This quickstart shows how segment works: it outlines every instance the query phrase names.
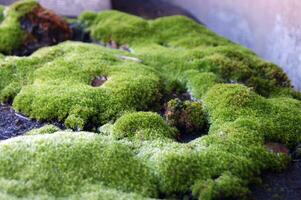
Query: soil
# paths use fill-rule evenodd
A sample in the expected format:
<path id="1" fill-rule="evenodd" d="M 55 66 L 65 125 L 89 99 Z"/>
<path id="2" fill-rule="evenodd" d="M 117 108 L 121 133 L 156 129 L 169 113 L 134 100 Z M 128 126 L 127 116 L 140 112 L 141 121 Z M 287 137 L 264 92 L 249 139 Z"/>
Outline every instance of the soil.
<path id="1" fill-rule="evenodd" d="M 24 116 L 15 112 L 10 106 L 6 105 L 0 105 L 0 140 L 2 140 L 21 135 L 33 129 L 41 127 L 43 124 L 33 120 L 31 120 Z"/>

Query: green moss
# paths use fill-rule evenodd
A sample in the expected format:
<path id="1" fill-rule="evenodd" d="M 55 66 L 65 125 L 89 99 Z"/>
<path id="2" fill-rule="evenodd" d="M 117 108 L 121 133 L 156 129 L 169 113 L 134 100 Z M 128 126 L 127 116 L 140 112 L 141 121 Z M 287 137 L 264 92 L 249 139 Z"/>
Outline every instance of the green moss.
<path id="1" fill-rule="evenodd" d="M 149 30 L 148 23 L 142 19 L 116 11 L 104 11 L 96 16 L 90 12 L 84 14 L 79 18 L 81 22 L 89 26 L 89 29 L 95 38 L 96 39 L 100 39 L 106 42 L 112 40 L 117 41 L 122 44 L 131 42 L 138 39 L 138 38 L 143 39 L 150 34 Z M 125 21 L 129 23 L 120 23 L 120 21 Z"/>
<path id="2" fill-rule="evenodd" d="M 113 133 L 114 137 L 118 139 L 127 138 L 134 138 L 142 140 L 154 139 L 175 138 L 176 131 L 170 127 L 168 125 L 163 119 L 160 115 L 150 112 L 138 112 L 126 114 L 117 120 L 114 126 Z"/>
<path id="3" fill-rule="evenodd" d="M 217 77 L 214 73 L 206 73 L 208 72 L 201 73 L 196 70 L 189 70 L 187 71 L 186 71 L 184 76 L 184 80 L 186 83 L 188 90 L 191 94 L 194 97 L 198 99 L 202 99 L 203 95 L 205 95 L 208 90 L 217 83 L 220 82 Z"/>
<path id="4" fill-rule="evenodd" d="M 153 67 L 158 70 L 168 79 L 183 79 L 183 72 L 190 70 L 196 70 L 200 72 L 211 72 L 215 74 L 218 80 L 227 83 L 238 82 L 254 88 L 256 92 L 264 96 L 276 96 L 286 90 L 292 93 L 291 85 L 285 73 L 276 65 L 266 62 L 259 58 L 254 53 L 219 36 L 193 21 L 185 17 L 180 16 L 164 17 L 151 21 L 147 21 L 137 17 L 132 16 L 115 11 L 107 11 L 99 14 L 89 12 L 82 14 L 79 21 L 86 24 L 91 32 L 92 37 L 96 40 L 106 42 L 110 40 L 114 40 L 120 44 L 130 44 L 136 55 L 142 58 L 145 64 Z"/>
<path id="5" fill-rule="evenodd" d="M 245 86 L 235 84 L 229 85 L 221 84 L 213 87 L 207 94 L 205 101 L 208 111 L 211 117 L 211 123 L 215 126 L 227 122 L 232 122 L 240 118 L 247 117 L 253 117 L 255 121 L 259 121 L 264 131 L 263 133 L 267 141 L 271 141 L 280 142 L 291 147 L 297 144 L 301 137 L 300 133 L 301 131 L 301 127 L 294 123 L 301 120 L 300 109 L 301 103 L 300 101 L 288 98 L 275 98 L 267 100 L 259 96 Z"/>
<path id="6" fill-rule="evenodd" d="M 124 53 L 103 48 L 95 45 L 68 42 L 57 46 L 44 49 L 27 58 L 20 58 L 10 57 L 1 63 L 0 76 L 3 77 L 0 81 L 1 90 L 0 97 L 3 103 L 9 99 L 14 99 L 14 107 L 21 112 L 26 114 L 33 118 L 40 120 L 58 120 L 64 122 L 68 127 L 76 129 L 82 129 L 89 123 L 94 123 L 95 126 L 103 124 L 117 117 L 126 111 L 141 110 L 145 110 L 160 99 L 161 84 L 161 80 L 157 73 L 141 64 L 128 61 L 124 61 L 118 58 L 119 55 Z M 108 81 L 100 87 L 92 87 L 91 83 L 94 78 L 100 75 L 104 75 L 108 77 Z"/>
<path id="7" fill-rule="evenodd" d="M 51 135 L 44 135 L 26 136 L 10 140 L 6 142 L 2 142 L 0 146 L 1 152 L 0 161 L 1 159 L 0 176 L 3 178 L 1 182 L 0 191 L 20 197 L 24 197 L 35 194 L 38 195 L 49 195 L 57 197 L 71 196 L 74 194 L 89 195 L 90 190 L 100 185 L 108 187 L 117 188 L 121 191 L 126 192 L 135 192 L 146 196 L 157 197 L 156 180 L 149 168 L 135 157 L 133 151 L 126 145 L 96 135 L 91 133 L 77 133 L 59 132 Z"/>
<path id="8" fill-rule="evenodd" d="M 42 194 L 63 195 L 70 194 L 85 183 L 89 189 L 92 183 L 99 181 L 106 186 L 114 188 L 127 192 L 135 192 L 150 197 L 155 197 L 159 193 L 164 193 L 167 197 L 179 192 L 186 192 L 193 190 L 195 196 L 208 199 L 227 197 L 232 198 L 244 198 L 248 193 L 247 187 L 251 178 L 258 176 L 264 170 L 281 170 L 287 165 L 288 157 L 284 154 L 275 154 L 267 151 L 263 144 L 267 141 L 276 140 L 274 133 L 281 134 L 283 144 L 301 141 L 299 137 L 292 137 L 300 130 L 288 128 L 300 121 L 300 102 L 292 99 L 265 99 L 252 92 L 246 87 L 239 85 L 227 85 L 221 84 L 213 87 L 208 91 L 205 100 L 212 124 L 209 135 L 205 136 L 186 144 L 180 144 L 172 140 L 149 140 L 145 141 L 137 140 L 127 140 L 136 136 L 132 133 L 141 133 L 145 130 L 159 130 L 163 134 L 167 134 L 168 128 L 160 116 L 152 113 L 136 113 L 126 114 L 117 121 L 113 127 L 115 131 L 121 130 L 123 139 L 116 140 L 111 137 L 86 133 L 57 133 L 50 135 L 38 135 L 12 139 L 0 144 L 1 155 L 0 176 L 10 180 L 18 180 L 18 188 L 0 188 L 0 191 L 9 192 L 14 195 L 27 195 L 28 191 L 39 194 L 43 190 Z M 286 132 L 278 128 L 289 121 L 275 122 L 276 127 L 273 134 L 271 127 L 267 126 L 272 119 L 259 117 L 266 114 L 262 110 L 268 111 L 276 109 L 280 112 L 274 115 L 283 116 L 283 119 L 291 120 L 290 124 L 285 125 Z M 243 110 L 253 106 L 260 109 L 253 113 L 237 112 L 232 116 L 225 115 L 228 109 L 232 110 Z M 287 111 L 289 107 L 297 111 L 291 114 Z M 22 185 L 27 179 L 31 180 L 30 184 Z M 145 173 L 140 172 L 140 165 L 144 169 Z M 14 167 L 10 171 L 6 169 L 12 166 L 12 162 Z M 64 185 L 59 181 L 64 178 Z M 108 193 L 115 193 L 107 188 Z M 219 101 L 222 106 L 216 106 Z M 91 177 L 87 181 L 86 177 Z M 84 190 L 84 194 L 89 193 Z"/>
<path id="9" fill-rule="evenodd" d="M 195 184 L 193 190 L 194 195 L 200 194 L 199 198 L 202 199 L 206 200 L 215 199 L 247 199 L 248 194 L 250 193 L 248 189 L 245 186 L 243 181 L 236 177 L 231 175 L 232 174 L 225 174 L 221 176 L 214 180 L 210 179 L 207 181 L 201 181 Z"/>
<path id="10" fill-rule="evenodd" d="M 60 130 L 59 128 L 53 125 L 46 125 L 42 127 L 41 128 L 35 129 L 26 133 L 26 135 L 34 135 L 49 134 L 57 132 Z"/>
<path id="11" fill-rule="evenodd" d="M 0 5 L 0 23 L 3 21 L 4 17 L 4 13 L 5 7 Z"/>
<path id="12" fill-rule="evenodd" d="M 37 130 L 41 134 L 11 139 L 0 143 L 0 197 L 7 198 L 49 199 L 54 198 L 82 199 L 121 198 L 127 199 L 158 198 L 162 195 L 171 198 L 180 193 L 193 193 L 194 197 L 203 199 L 234 198 L 244 199 L 248 194 L 248 185 L 264 171 L 279 171 L 286 167 L 290 159 L 287 154 L 269 152 L 264 145 L 269 142 L 281 143 L 292 149 L 301 141 L 301 111 L 300 94 L 292 89 L 286 75 L 278 66 L 264 61 L 248 50 L 218 36 L 204 27 L 184 17 L 167 17 L 149 21 L 115 11 L 108 11 L 97 14 L 89 12 L 79 18 L 87 27 L 94 39 L 106 42 L 113 40 L 120 44 L 129 44 L 133 53 L 104 48 L 96 45 L 73 42 L 66 42 L 56 46 L 41 49 L 29 57 L 6 57 L 0 60 L 0 102 L 13 101 L 13 106 L 19 111 L 39 120 L 60 120 L 73 129 L 79 129 L 106 124 L 99 129 L 102 134 L 61 132 L 53 133 L 53 128 Z M 189 143 L 182 144 L 175 142 L 176 133 L 158 114 L 147 112 L 162 102 L 162 92 L 182 94 L 186 88 L 198 103 L 187 102 L 183 103 L 190 121 L 201 122 L 204 116 L 208 117 L 210 125 L 209 133 Z M 104 76 L 109 79 L 100 87 L 92 87 L 91 83 L 97 76 Z M 127 60 L 122 60 L 119 56 L 129 56 L 141 59 L 143 63 L 137 63 Z M 10 18 L 6 18 L 2 24 Z"/>
<path id="13" fill-rule="evenodd" d="M 25 1 L 20 1 L 13 4 L 7 9 L 6 14 L 1 24 L 0 25 L 0 51 L 1 53 L 10 54 L 13 50 L 18 48 L 22 43 L 26 36 L 26 34 L 22 31 L 20 21 L 23 16 L 27 13 L 31 11 L 36 5 L 37 7 L 37 2 L 34 0 L 23 0 Z"/>

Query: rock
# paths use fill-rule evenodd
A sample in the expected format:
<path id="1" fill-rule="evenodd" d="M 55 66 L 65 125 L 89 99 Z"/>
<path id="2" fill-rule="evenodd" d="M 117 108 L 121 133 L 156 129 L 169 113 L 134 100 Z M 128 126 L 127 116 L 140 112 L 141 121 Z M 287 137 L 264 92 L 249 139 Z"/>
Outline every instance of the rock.
<path id="1" fill-rule="evenodd" d="M 5 105 L 1 105 L 0 103 L 0 141 L 6 139 L 20 135 L 21 135 L 35 128 L 41 127 L 42 123 L 32 120 L 28 120 L 28 118 L 24 117 L 24 116 L 17 113 L 10 107 L 12 106 Z"/>
<path id="2" fill-rule="evenodd" d="M 68 23 L 64 19 L 64 18 L 59 16 L 53 12 L 42 7 L 38 4 L 32 11 L 27 14 L 22 18 L 20 23 L 22 28 L 27 34 L 27 35 L 23 43 L 22 47 L 14 51 L 14 54 L 22 56 L 25 55 L 29 55 L 39 48 L 46 46 L 54 45 L 64 41 L 72 39 L 73 35 L 73 32 Z"/>
<path id="3" fill-rule="evenodd" d="M 142 63 L 143 61 L 141 59 L 133 57 L 125 56 L 121 55 L 117 57 L 123 60 L 134 61 L 132 62 Z"/>
<path id="4" fill-rule="evenodd" d="M 100 87 L 102 85 L 108 80 L 107 77 L 103 76 L 99 76 L 95 77 L 92 81 L 91 85 L 94 87 Z"/>
<path id="5" fill-rule="evenodd" d="M 279 143 L 275 143 L 269 142 L 270 143 L 266 143 L 265 146 L 268 150 L 274 153 L 280 153 L 288 155 L 289 153 L 289 149 L 284 145 Z"/>

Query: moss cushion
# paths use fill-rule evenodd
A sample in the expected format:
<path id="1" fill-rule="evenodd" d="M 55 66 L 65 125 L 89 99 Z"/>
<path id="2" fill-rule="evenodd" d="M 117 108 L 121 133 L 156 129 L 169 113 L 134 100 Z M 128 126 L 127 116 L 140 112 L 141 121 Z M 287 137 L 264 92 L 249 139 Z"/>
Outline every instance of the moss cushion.
<path id="1" fill-rule="evenodd" d="M 94 40 L 105 43 L 114 41 L 119 45 L 129 45 L 131 52 L 111 49 L 94 44 L 86 44 L 79 42 L 66 42 L 52 47 L 42 48 L 29 57 L 20 57 L 8 56 L 0 58 L 0 102 L 12 102 L 15 109 L 35 119 L 45 121 L 59 121 L 73 130 L 60 131 L 57 127 L 49 126 L 31 132 L 26 135 L 0 142 L 0 199 L 148 199 L 153 198 L 176 199 L 186 195 L 198 199 L 246 199 L 250 193 L 249 187 L 264 171 L 271 170 L 277 171 L 285 168 L 290 160 L 289 155 L 271 151 L 264 145 L 269 142 L 281 143 L 291 149 L 301 142 L 301 95 L 293 89 L 285 73 L 276 65 L 263 60 L 249 50 L 220 37 L 204 27 L 187 18 L 179 16 L 168 17 L 147 21 L 140 18 L 115 11 L 108 11 L 100 13 L 84 13 L 77 20 L 86 26 Z M 199 118 L 203 123 L 205 115 L 210 126 L 208 134 L 187 143 L 178 143 L 177 138 L 178 130 L 171 126 L 157 112 L 169 84 L 175 80 L 185 87 L 193 101 L 201 103 L 202 112 L 191 112 L 195 114 L 202 113 L 202 117 L 194 116 L 194 120 Z M 0 26 L 0 50 L 5 53 L 16 47 L 19 39 L 7 39 L 2 33 L 10 35 L 8 29 L 18 29 L 18 17 L 12 17 L 9 13 Z M 85 132 L 91 124 L 96 127 L 102 126 L 99 133 Z M 91 84 L 96 77 L 105 77 L 104 82 L 97 87 Z"/>

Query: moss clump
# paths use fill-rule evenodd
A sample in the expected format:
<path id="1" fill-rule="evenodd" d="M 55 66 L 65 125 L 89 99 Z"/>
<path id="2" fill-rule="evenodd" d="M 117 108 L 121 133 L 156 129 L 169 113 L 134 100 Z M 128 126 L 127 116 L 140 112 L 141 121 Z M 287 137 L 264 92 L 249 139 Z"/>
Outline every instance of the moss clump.
<path id="1" fill-rule="evenodd" d="M 35 129 L 26 133 L 26 135 L 36 135 L 49 134 L 57 132 L 60 130 L 59 128 L 53 125 L 46 125 L 38 129 Z"/>
<path id="2" fill-rule="evenodd" d="M 299 110 L 301 105 L 300 101 L 289 98 L 275 98 L 267 100 L 257 95 L 250 89 L 244 86 L 235 84 L 231 85 L 220 84 L 213 87 L 207 94 L 205 101 L 210 117 L 212 124 L 217 127 L 226 122 L 232 122 L 240 118 L 250 118 L 259 123 L 262 129 L 260 132 L 266 141 L 270 141 L 279 142 L 288 146 L 292 147 L 296 145 L 300 139 L 301 126 L 295 124 L 296 120 L 300 122 L 301 118 Z"/>
<path id="3" fill-rule="evenodd" d="M 149 24 L 144 20 L 138 17 L 133 16 L 124 14 L 116 11 L 105 11 L 100 15 L 96 15 L 90 12 L 82 14 L 79 18 L 80 21 L 85 24 L 88 25 L 89 29 L 95 38 L 102 38 L 103 42 L 108 42 L 112 40 L 117 41 L 122 44 L 129 43 L 137 39 L 138 38 L 142 39 L 149 35 Z M 119 23 L 125 19 L 128 23 Z"/>
<path id="4" fill-rule="evenodd" d="M 1 180 L 0 193 L 6 193 L 18 197 L 26 197 L 32 195 L 47 195 L 57 197 L 85 195 L 92 193 L 103 185 L 107 187 L 117 188 L 122 192 L 135 192 L 144 196 L 157 197 L 156 179 L 148 167 L 136 158 L 133 151 L 127 145 L 110 140 L 92 133 L 77 133 L 59 132 L 51 135 L 45 135 L 25 136 L 9 140 L 0 144 L 1 154 L 0 158 L 1 162 L 0 171 Z"/>
<path id="5" fill-rule="evenodd" d="M 167 134 L 170 129 L 157 114 L 140 112 L 127 114 L 120 118 L 113 126 L 113 130 L 121 130 L 122 137 L 117 140 L 113 137 L 88 133 L 57 133 L 46 135 L 25 136 L 0 143 L 1 156 L 0 177 L 7 182 L 0 187 L 1 193 L 23 197 L 27 195 L 36 195 L 72 196 L 76 190 L 78 195 L 88 194 L 95 187 L 95 183 L 100 183 L 107 187 L 106 192 L 116 194 L 111 188 L 115 188 L 123 192 L 133 192 L 146 197 L 158 197 L 159 192 L 167 197 L 171 197 L 180 192 L 185 193 L 192 190 L 195 197 L 207 199 L 226 198 L 244 198 L 249 194 L 248 186 L 253 178 L 258 177 L 263 170 L 282 170 L 287 164 L 289 159 L 286 154 L 274 153 L 267 150 L 264 145 L 266 142 L 277 141 L 291 147 L 301 141 L 301 127 L 295 124 L 301 121 L 300 101 L 287 98 L 266 99 L 253 92 L 247 87 L 237 84 L 217 84 L 210 89 L 205 96 L 204 101 L 212 123 L 209 134 L 186 144 L 180 144 L 173 140 L 167 140 L 161 135 L 155 140 L 132 140 L 136 135 L 140 139 L 138 133 L 145 133 L 144 130 L 151 131 L 159 130 L 160 134 Z M 13 183 L 17 181 L 19 187 L 4 187 Z"/>
<path id="6" fill-rule="evenodd" d="M 0 25 L 0 53 L 10 54 L 13 50 L 19 48 L 26 36 L 24 32 L 21 27 L 20 21 L 23 16 L 29 12 L 36 6 L 39 4 L 34 0 L 23 0 L 25 1 L 20 1 L 13 4 L 6 10 L 6 14 L 2 22 Z"/>
<path id="7" fill-rule="evenodd" d="M 201 181 L 196 183 L 193 187 L 193 191 L 194 195 L 198 195 L 199 193 L 199 199 L 207 200 L 214 199 L 247 199 L 249 192 L 246 188 L 243 181 L 240 179 L 227 173 L 219 177 L 214 180 L 210 179 L 207 181 Z"/>
<path id="8" fill-rule="evenodd" d="M 19 111 L 39 120 L 58 120 L 75 129 L 91 128 L 91 124 L 97 126 L 108 123 L 100 129 L 102 134 L 61 132 L 53 133 L 52 129 L 43 131 L 43 134 L 22 137 L 0 142 L 0 197 L 33 198 L 66 198 L 70 199 L 93 198 L 105 198 L 111 193 L 113 197 L 128 199 L 174 197 L 179 193 L 188 193 L 192 191 L 195 198 L 207 199 L 226 198 L 245 198 L 248 194 L 248 185 L 265 170 L 277 171 L 286 167 L 290 158 L 287 154 L 270 152 L 266 149 L 265 144 L 271 142 L 281 143 L 292 149 L 301 141 L 301 110 L 300 93 L 293 90 L 284 72 L 273 64 L 263 61 L 250 51 L 216 35 L 202 26 L 184 17 L 169 17 L 148 21 L 114 11 L 99 13 L 87 13 L 80 16 L 80 21 L 86 24 L 94 39 L 106 42 L 112 40 L 120 44 L 128 43 L 133 50 L 131 53 L 108 49 L 96 45 L 68 42 L 53 47 L 45 48 L 26 58 L 6 57 L 0 60 L 0 102 L 13 101 L 13 106 Z M 186 87 L 195 100 L 203 103 L 187 102 L 181 103 L 186 122 L 202 127 L 204 116 L 208 116 L 210 126 L 209 133 L 188 143 L 181 144 L 173 140 L 176 132 L 157 114 L 145 111 L 151 110 L 162 101 L 162 90 L 171 93 L 182 93 Z M 90 84 L 96 76 L 108 78 L 100 87 L 94 87 Z M 139 58 L 142 63 L 119 59 L 121 55 Z"/>
<path id="9" fill-rule="evenodd" d="M 227 83 L 239 82 L 254 88 L 256 92 L 264 96 L 276 96 L 286 89 L 288 95 L 292 96 L 294 92 L 291 88 L 291 84 L 286 75 L 278 66 L 267 62 L 259 58 L 252 52 L 223 38 L 218 36 L 201 25 L 185 17 L 179 16 L 165 17 L 155 20 L 147 21 L 139 18 L 115 11 L 108 11 L 101 13 L 85 13 L 80 16 L 79 21 L 86 24 L 93 38 L 96 40 L 107 42 L 111 39 L 121 44 L 130 44 L 135 54 L 144 60 L 144 63 L 160 71 L 167 79 L 183 79 L 183 72 L 190 70 L 195 70 L 199 72 L 210 72 L 215 74 L 218 80 Z"/>
<path id="10" fill-rule="evenodd" d="M 211 87 L 220 82 L 221 82 L 215 74 L 210 72 L 209 73 L 207 72 L 201 73 L 196 70 L 190 70 L 186 71 L 183 79 L 187 86 L 188 90 L 194 98 L 198 99 L 202 99 L 203 97 Z"/>
<path id="11" fill-rule="evenodd" d="M 198 102 L 186 101 L 183 102 L 179 99 L 173 99 L 167 103 L 167 108 L 165 113 L 167 121 L 170 125 L 175 127 L 183 133 L 194 134 L 201 134 L 202 130 L 205 128 L 206 122 L 206 118 L 205 113 L 204 113 L 202 104 Z"/>
<path id="12" fill-rule="evenodd" d="M 136 63 L 119 59 L 118 56 L 126 53 L 111 50 L 94 45 L 72 42 L 68 42 L 54 47 L 46 48 L 37 52 L 30 57 L 20 58 L 11 57 L 1 62 L 0 75 L 0 98 L 3 103 L 9 99 L 14 99 L 14 107 L 21 112 L 26 114 L 33 118 L 40 120 L 58 120 L 64 122 L 69 128 L 80 129 L 89 126 L 88 122 L 96 127 L 109 121 L 117 117 L 126 111 L 141 110 L 145 110 L 160 99 L 161 84 L 161 80 L 157 73 L 141 64 Z M 94 77 L 100 75 L 104 75 L 109 79 L 100 87 L 94 88 L 90 84 Z"/>
<path id="13" fill-rule="evenodd" d="M 126 114 L 117 120 L 114 126 L 113 133 L 114 137 L 118 139 L 127 138 L 133 138 L 142 140 L 157 139 L 171 138 L 175 138 L 176 131 L 170 127 L 168 125 L 163 119 L 160 115 L 150 112 L 138 112 Z"/>

